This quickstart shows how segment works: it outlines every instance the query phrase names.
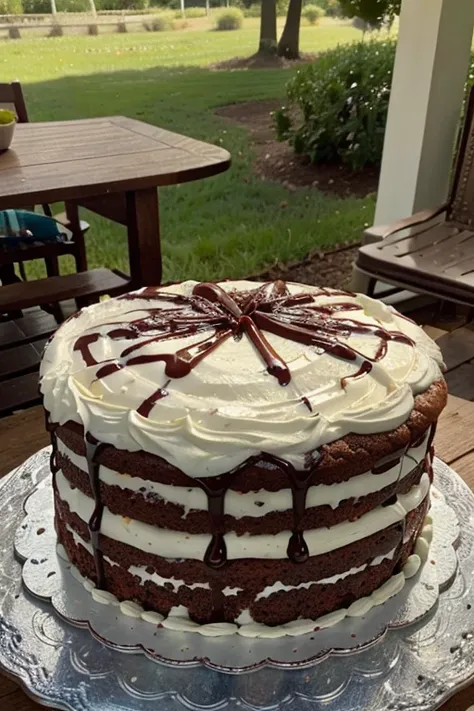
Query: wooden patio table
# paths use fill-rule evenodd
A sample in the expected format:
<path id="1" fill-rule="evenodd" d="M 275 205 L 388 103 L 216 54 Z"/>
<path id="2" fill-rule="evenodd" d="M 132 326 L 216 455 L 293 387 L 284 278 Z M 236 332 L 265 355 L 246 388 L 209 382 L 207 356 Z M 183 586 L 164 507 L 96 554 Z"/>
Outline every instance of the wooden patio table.
<path id="1" fill-rule="evenodd" d="M 0 155 L 0 209 L 19 208 L 29 205 L 67 201 L 75 203 L 127 227 L 130 268 L 133 287 L 161 284 L 162 270 L 157 187 L 172 185 L 209 177 L 227 170 L 230 165 L 230 154 L 222 148 L 183 136 L 137 120 L 119 116 L 68 121 L 18 124 L 11 148 Z"/>
<path id="2" fill-rule="evenodd" d="M 454 468 L 474 491 L 474 436 L 472 424 L 474 420 L 474 403 L 450 395 L 448 406 L 442 414 L 435 443 L 438 455 Z M 42 409 L 37 407 L 0 420 L 0 477 L 5 475 L 21 463 L 32 454 L 48 444 L 48 437 L 44 429 L 44 419 Z M 26 696 L 13 681 L 0 675 L 0 709 L 11 711 L 39 711 L 41 707 Z M 441 707 L 441 711 L 465 711 L 474 701 L 474 685 L 457 695 Z"/>

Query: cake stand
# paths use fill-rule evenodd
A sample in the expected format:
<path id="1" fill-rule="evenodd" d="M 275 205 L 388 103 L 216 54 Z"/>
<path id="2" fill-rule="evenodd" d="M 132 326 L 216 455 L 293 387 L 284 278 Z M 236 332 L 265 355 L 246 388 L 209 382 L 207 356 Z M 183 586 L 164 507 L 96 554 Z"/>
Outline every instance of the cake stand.
<path id="1" fill-rule="evenodd" d="M 301 658 L 301 642 L 293 638 L 296 660 L 291 664 L 281 639 L 273 640 L 275 664 L 268 658 L 233 670 L 241 673 L 223 673 L 212 666 L 218 654 L 211 649 L 208 657 L 177 660 L 175 652 L 164 655 L 147 655 L 146 650 L 102 643 L 86 628 L 72 626 L 55 612 L 50 602 L 33 597 L 21 583 L 21 563 L 14 557 L 13 544 L 16 532 L 24 517 L 24 502 L 48 474 L 47 460 L 49 452 L 45 448 L 3 480 L 0 489 L 0 512 L 2 523 L 0 570 L 0 667 L 39 702 L 56 708 L 77 711 L 160 711 L 238 709 L 265 711 L 272 709 L 331 711 L 432 711 L 469 683 L 474 671 L 474 591 L 471 587 L 474 573 L 474 496 L 458 476 L 439 460 L 435 460 L 435 483 L 457 515 L 462 528 L 457 548 L 457 573 L 451 576 L 434 607 L 422 618 L 411 625 L 382 630 L 369 642 L 343 651 L 334 644 L 335 651 Z M 441 549 L 438 563 L 442 568 L 451 556 L 444 557 Z M 221 638 L 206 643 L 230 644 Z"/>

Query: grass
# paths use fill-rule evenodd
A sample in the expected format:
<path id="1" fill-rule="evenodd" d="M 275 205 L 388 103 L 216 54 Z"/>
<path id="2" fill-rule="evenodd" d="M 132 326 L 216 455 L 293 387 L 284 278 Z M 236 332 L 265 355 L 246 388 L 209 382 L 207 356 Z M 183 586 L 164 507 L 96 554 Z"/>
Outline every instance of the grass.
<path id="1" fill-rule="evenodd" d="M 186 278 L 210 279 L 249 275 L 276 262 L 298 259 L 311 250 L 359 237 L 364 225 L 371 222 L 373 206 L 372 199 L 329 199 L 311 188 L 290 193 L 280 184 L 261 181 L 252 171 L 253 156 L 246 130 L 231 126 L 213 113 L 217 106 L 253 99 L 283 98 L 285 84 L 294 70 L 213 71 L 207 68 L 210 63 L 255 51 L 258 34 L 258 21 L 246 20 L 243 30 L 221 33 L 201 29 L 171 32 L 7 41 L 0 44 L 0 66 L 3 80 L 18 78 L 23 82 L 32 120 L 47 120 L 124 114 L 224 146 L 233 154 L 233 166 L 229 172 L 208 180 L 160 190 L 165 281 Z M 86 240 L 90 266 L 110 266 L 128 270 L 128 258 L 124 229 L 89 213 L 92 228 Z M 351 27 L 327 22 L 318 27 L 302 27 L 302 51 L 318 52 L 342 42 L 358 40 L 361 33 Z M 30 271 L 35 276 L 41 275 L 41 266 L 33 262 Z"/>

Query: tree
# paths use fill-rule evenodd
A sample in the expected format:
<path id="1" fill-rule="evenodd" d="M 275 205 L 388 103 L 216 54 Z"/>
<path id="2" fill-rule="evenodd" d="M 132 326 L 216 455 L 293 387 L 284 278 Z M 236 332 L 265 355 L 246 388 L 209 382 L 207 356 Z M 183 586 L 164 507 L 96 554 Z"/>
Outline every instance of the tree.
<path id="1" fill-rule="evenodd" d="M 90 10 L 92 14 L 95 17 L 97 15 L 95 3 L 95 0 L 89 0 Z"/>
<path id="2" fill-rule="evenodd" d="M 401 0 L 339 0 L 341 6 L 344 14 L 348 17 L 358 17 L 365 21 L 374 27 L 380 27 L 384 21 L 393 22 L 394 17 L 400 13 Z"/>
<path id="3" fill-rule="evenodd" d="M 278 55 L 291 59 L 297 59 L 299 56 L 299 40 L 302 5 L 302 0 L 290 0 L 287 16 L 284 29 L 278 45 Z"/>
<path id="4" fill-rule="evenodd" d="M 277 25 L 276 0 L 263 0 L 262 4 L 261 13 L 260 31 L 259 54 L 276 54 L 277 50 Z"/>

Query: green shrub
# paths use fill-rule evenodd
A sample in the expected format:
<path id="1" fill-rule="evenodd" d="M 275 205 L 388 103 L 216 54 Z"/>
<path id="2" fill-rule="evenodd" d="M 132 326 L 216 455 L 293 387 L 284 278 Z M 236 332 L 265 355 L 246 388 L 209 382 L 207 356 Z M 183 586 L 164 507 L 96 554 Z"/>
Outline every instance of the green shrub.
<path id="1" fill-rule="evenodd" d="M 299 70 L 296 75 L 287 85 L 288 104 L 274 115 L 278 137 L 282 140 L 288 139 L 297 154 L 307 155 L 313 163 L 347 163 L 355 170 L 360 169 L 367 164 L 379 164 L 381 159 L 395 53 L 395 41 L 373 41 L 342 46 L 328 51 L 320 56 L 317 62 Z"/>
<path id="2" fill-rule="evenodd" d="M 99 34 L 99 28 L 97 24 L 95 23 L 88 25 L 88 35 L 93 36 L 98 36 Z"/>
<path id="3" fill-rule="evenodd" d="M 149 31 L 159 32 L 166 31 L 173 29 L 174 17 L 174 12 L 160 12 L 153 16 L 153 18 L 148 22 L 144 23 L 145 29 Z"/>
<path id="4" fill-rule="evenodd" d="M 206 16 L 206 12 L 205 8 L 199 7 L 185 7 L 185 16 L 189 19 L 205 17 Z M 181 17 L 181 13 L 182 12 L 178 11 L 178 16 Z"/>
<path id="5" fill-rule="evenodd" d="M 341 5 L 339 0 L 312 0 L 312 2 L 307 4 L 314 4 L 321 8 L 328 17 L 343 17 L 344 15 Z"/>
<path id="6" fill-rule="evenodd" d="M 128 31 L 126 23 L 123 21 L 119 21 L 117 25 L 117 32 L 120 33 L 127 33 Z"/>
<path id="7" fill-rule="evenodd" d="M 23 6 L 21 0 L 0 0 L 0 15 L 19 15 L 23 14 Z"/>
<path id="8" fill-rule="evenodd" d="M 25 14 L 40 14 L 51 13 L 51 5 L 50 0 L 23 0 L 23 10 Z"/>
<path id="9" fill-rule="evenodd" d="M 216 24 L 216 29 L 220 31 L 236 30 L 242 28 L 244 16 L 241 10 L 237 8 L 229 8 L 224 11 L 218 16 Z"/>
<path id="10" fill-rule="evenodd" d="M 244 10 L 244 16 L 247 17 L 260 17 L 261 13 L 261 5 L 256 3 L 254 3 Z"/>
<path id="11" fill-rule="evenodd" d="M 340 0 L 341 6 L 345 15 L 351 18 L 358 17 L 365 21 L 372 27 L 381 27 L 387 20 L 390 24 L 394 20 L 395 16 L 400 14 L 401 4 L 401 0 Z"/>
<path id="12" fill-rule="evenodd" d="M 322 7 L 328 17 L 343 17 L 344 15 L 342 8 L 338 0 L 326 0 L 325 6 L 319 3 Z"/>
<path id="13" fill-rule="evenodd" d="M 286 16 L 288 9 L 289 4 L 289 0 L 277 0 L 276 5 L 277 15 L 280 16 Z"/>
<path id="14" fill-rule="evenodd" d="M 90 5 L 88 0 L 56 0 L 57 12 L 85 13 L 90 11 Z"/>
<path id="15" fill-rule="evenodd" d="M 62 25 L 58 23 L 54 23 L 51 27 L 48 37 L 61 37 L 64 35 L 64 31 Z"/>
<path id="16" fill-rule="evenodd" d="M 321 17 L 323 17 L 325 13 L 321 6 L 310 4 L 304 7 L 302 13 L 303 17 L 312 25 L 318 24 Z"/>
<path id="17" fill-rule="evenodd" d="M 21 35 L 19 27 L 12 25 L 8 27 L 8 35 L 9 39 L 21 39 Z"/>
<path id="18" fill-rule="evenodd" d="M 143 10 L 148 8 L 149 4 L 148 0 L 96 0 L 96 6 L 97 10 Z"/>

